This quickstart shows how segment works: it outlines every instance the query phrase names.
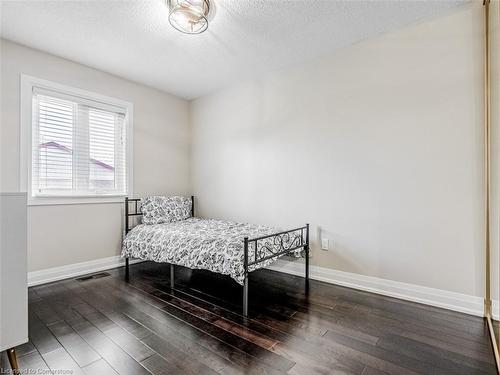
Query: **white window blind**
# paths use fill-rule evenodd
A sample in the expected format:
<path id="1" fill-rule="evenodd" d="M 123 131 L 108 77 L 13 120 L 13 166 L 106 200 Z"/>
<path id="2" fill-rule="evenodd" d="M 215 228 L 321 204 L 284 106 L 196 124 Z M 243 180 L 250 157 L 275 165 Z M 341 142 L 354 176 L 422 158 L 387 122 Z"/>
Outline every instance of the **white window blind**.
<path id="1" fill-rule="evenodd" d="M 126 195 L 128 189 L 126 148 L 127 136 L 126 132 L 127 110 L 115 105 L 45 89 L 34 87 L 32 99 L 32 133 L 31 188 L 33 197 L 54 196 L 80 196 L 85 197 Z"/>

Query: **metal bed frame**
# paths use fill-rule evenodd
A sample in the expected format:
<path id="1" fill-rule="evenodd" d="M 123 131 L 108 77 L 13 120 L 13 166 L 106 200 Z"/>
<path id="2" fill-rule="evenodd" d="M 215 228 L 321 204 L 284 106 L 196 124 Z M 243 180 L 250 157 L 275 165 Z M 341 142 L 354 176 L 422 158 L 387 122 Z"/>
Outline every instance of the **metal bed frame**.
<path id="1" fill-rule="evenodd" d="M 243 315 L 248 318 L 248 276 L 250 267 L 257 264 L 273 258 L 291 253 L 301 248 L 304 250 L 305 264 L 305 283 L 306 293 L 309 289 L 309 223 L 305 226 L 272 234 L 254 238 L 244 237 L 243 241 L 244 249 L 244 274 L 243 297 Z M 130 218 L 142 216 L 141 207 L 137 206 L 142 198 L 131 198 L 125 197 L 125 235 L 131 230 L 130 223 Z M 170 283 L 172 289 L 175 285 L 174 264 L 170 264 Z M 195 217 L 195 198 L 191 195 L 191 217 Z M 129 281 L 129 257 L 126 257 L 126 261 L 125 280 Z M 250 259 L 249 251 L 253 246 L 254 256 Z M 132 205 L 132 211 L 130 205 Z"/>

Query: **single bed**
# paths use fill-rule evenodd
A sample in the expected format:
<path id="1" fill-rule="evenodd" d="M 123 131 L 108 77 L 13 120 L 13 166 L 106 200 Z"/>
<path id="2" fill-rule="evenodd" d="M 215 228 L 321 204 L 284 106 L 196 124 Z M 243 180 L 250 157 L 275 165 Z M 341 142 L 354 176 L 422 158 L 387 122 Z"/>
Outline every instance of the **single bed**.
<path id="1" fill-rule="evenodd" d="M 143 216 L 140 198 L 125 198 L 125 222 L 126 232 L 122 247 L 122 257 L 126 257 L 126 278 L 129 279 L 129 258 L 133 258 L 171 264 L 171 287 L 174 288 L 174 264 L 194 269 L 202 269 L 229 276 L 243 287 L 243 315 L 248 316 L 248 273 L 271 264 L 281 256 L 304 251 L 306 289 L 308 285 L 309 273 L 309 225 L 284 231 L 273 227 L 222 220 L 194 218 L 194 197 L 190 197 L 190 216 L 177 221 L 145 224 L 141 223 L 131 226 L 131 218 Z"/>

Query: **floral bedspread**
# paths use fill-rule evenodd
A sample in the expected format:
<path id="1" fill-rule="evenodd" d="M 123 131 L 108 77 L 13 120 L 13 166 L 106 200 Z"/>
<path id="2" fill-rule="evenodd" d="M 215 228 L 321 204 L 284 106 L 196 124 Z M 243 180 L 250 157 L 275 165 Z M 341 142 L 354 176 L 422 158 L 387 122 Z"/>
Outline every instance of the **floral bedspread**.
<path id="1" fill-rule="evenodd" d="M 244 237 L 254 238 L 280 232 L 279 228 L 212 219 L 189 218 L 178 222 L 150 225 L 140 224 L 133 228 L 125 237 L 122 247 L 122 257 L 130 257 L 159 262 L 165 262 L 183 266 L 194 269 L 203 269 L 230 276 L 241 285 L 244 281 Z M 274 257 L 265 261 L 249 266 L 249 271 L 268 266 L 278 258 Z M 258 250 L 258 259 L 274 253 L 265 247 Z M 255 250 L 253 242 L 249 249 L 249 260 L 254 259 Z M 285 238 L 285 242 L 290 240 Z"/>

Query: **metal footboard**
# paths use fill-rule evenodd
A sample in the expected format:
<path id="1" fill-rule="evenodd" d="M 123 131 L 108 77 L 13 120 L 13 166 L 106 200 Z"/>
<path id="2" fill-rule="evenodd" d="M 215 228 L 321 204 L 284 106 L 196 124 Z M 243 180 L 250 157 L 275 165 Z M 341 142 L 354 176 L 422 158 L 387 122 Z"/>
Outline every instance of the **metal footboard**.
<path id="1" fill-rule="evenodd" d="M 277 233 L 250 239 L 247 237 L 244 238 L 244 274 L 243 297 L 243 316 L 248 317 L 248 276 L 250 267 L 277 257 L 292 253 L 299 249 L 304 249 L 305 265 L 305 272 L 306 290 L 308 289 L 309 283 L 309 223 L 303 227 L 297 228 Z M 254 252 L 250 255 L 250 248 Z"/>

